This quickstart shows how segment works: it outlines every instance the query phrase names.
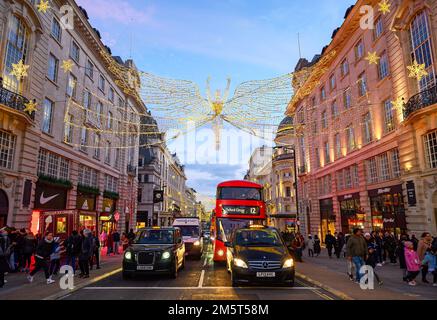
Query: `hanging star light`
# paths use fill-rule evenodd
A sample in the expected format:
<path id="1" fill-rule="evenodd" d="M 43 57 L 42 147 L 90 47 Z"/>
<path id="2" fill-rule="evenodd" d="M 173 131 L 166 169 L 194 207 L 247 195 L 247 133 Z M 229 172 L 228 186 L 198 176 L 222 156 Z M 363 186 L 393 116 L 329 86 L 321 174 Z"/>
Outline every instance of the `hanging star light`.
<path id="1" fill-rule="evenodd" d="M 391 5 L 387 0 L 382 0 L 382 1 L 378 3 L 379 9 L 378 7 L 378 11 L 385 15 L 388 13 L 390 13 L 390 9 Z"/>
<path id="2" fill-rule="evenodd" d="M 39 4 L 37 6 L 38 11 L 41 13 L 46 13 L 48 9 L 50 9 L 51 8 L 49 4 L 49 0 L 43 1 L 45 0 L 40 0 Z"/>
<path id="3" fill-rule="evenodd" d="M 414 60 L 414 62 L 412 65 L 407 67 L 407 68 L 410 72 L 409 77 L 411 78 L 415 78 L 419 81 L 421 81 L 423 77 L 427 76 L 428 74 L 428 72 L 424 69 L 426 68 L 425 64 L 418 64 L 417 60 Z"/>
<path id="4" fill-rule="evenodd" d="M 32 100 L 24 104 L 25 107 L 23 111 L 28 113 L 30 115 L 37 110 L 37 104 L 35 100 Z"/>
<path id="5" fill-rule="evenodd" d="M 61 68 L 64 70 L 64 73 L 71 72 L 73 68 L 74 64 L 72 60 L 68 59 L 69 60 L 63 60 Z"/>
<path id="6" fill-rule="evenodd" d="M 377 55 L 376 51 L 372 53 L 370 52 L 368 52 L 368 54 L 366 58 L 364 59 L 368 61 L 370 65 L 374 64 L 377 65 L 379 61 L 380 57 Z"/>
<path id="7" fill-rule="evenodd" d="M 398 97 L 396 100 L 392 101 L 391 102 L 393 106 L 393 109 L 400 110 L 402 110 L 404 105 L 404 99 L 402 97 Z"/>
<path id="8" fill-rule="evenodd" d="M 11 75 L 15 76 L 18 80 L 20 80 L 28 75 L 27 72 L 30 66 L 23 63 L 23 60 L 21 60 L 16 64 L 12 64 L 12 69 L 13 69 L 10 74 Z"/>

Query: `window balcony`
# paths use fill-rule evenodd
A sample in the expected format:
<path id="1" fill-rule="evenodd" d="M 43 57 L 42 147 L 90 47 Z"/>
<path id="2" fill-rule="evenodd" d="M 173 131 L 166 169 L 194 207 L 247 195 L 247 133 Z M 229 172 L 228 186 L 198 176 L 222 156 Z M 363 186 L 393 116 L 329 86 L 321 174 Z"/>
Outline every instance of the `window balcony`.
<path id="1" fill-rule="evenodd" d="M 17 112 L 21 115 L 24 115 L 32 120 L 35 120 L 35 111 L 30 114 L 24 111 L 26 107 L 25 108 L 25 104 L 29 103 L 28 99 L 3 87 L 3 80 L 4 79 L 0 78 L 0 105 L 3 106 L 7 107 L 8 109 L 12 109 Z"/>
<path id="2" fill-rule="evenodd" d="M 417 94 L 410 98 L 408 102 L 404 106 L 403 111 L 404 115 L 404 119 L 406 119 L 412 114 L 417 111 L 425 108 L 437 103 L 437 85 L 431 88 L 421 92 Z"/>
<path id="3" fill-rule="evenodd" d="M 127 173 L 132 176 L 136 177 L 137 175 L 137 167 L 129 164 L 128 166 L 127 164 Z"/>

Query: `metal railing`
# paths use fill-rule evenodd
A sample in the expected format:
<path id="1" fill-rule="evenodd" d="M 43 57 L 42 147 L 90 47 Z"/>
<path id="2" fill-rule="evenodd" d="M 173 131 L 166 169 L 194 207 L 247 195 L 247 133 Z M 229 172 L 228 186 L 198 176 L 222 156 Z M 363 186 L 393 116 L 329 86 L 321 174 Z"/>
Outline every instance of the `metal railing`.
<path id="1" fill-rule="evenodd" d="M 35 111 L 30 114 L 26 112 L 24 112 L 25 108 L 25 104 L 29 103 L 29 100 L 26 98 L 3 87 L 3 78 L 0 77 L 0 104 L 2 104 L 13 109 L 24 113 L 30 117 L 33 121 L 35 118 Z"/>
<path id="2" fill-rule="evenodd" d="M 419 110 L 427 107 L 437 103 L 437 85 L 412 96 L 409 100 L 404 106 L 403 111 L 404 115 L 404 119 L 406 119 L 413 113 Z"/>

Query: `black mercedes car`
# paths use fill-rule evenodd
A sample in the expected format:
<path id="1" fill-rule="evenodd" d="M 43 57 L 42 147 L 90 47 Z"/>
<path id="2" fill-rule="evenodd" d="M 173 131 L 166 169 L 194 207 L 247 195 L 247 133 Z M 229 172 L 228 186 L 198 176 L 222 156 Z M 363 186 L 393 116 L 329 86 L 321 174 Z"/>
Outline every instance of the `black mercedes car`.
<path id="1" fill-rule="evenodd" d="M 132 245 L 128 247 L 124 254 L 122 272 L 123 278 L 129 278 L 137 274 L 169 274 L 172 278 L 176 278 L 179 270 L 185 266 L 185 247 L 182 238 L 181 232 L 179 228 L 162 228 L 154 227 L 142 229 L 138 231 Z"/>
<path id="2" fill-rule="evenodd" d="M 237 229 L 233 234 L 230 242 L 224 243 L 228 249 L 227 260 L 227 266 L 228 270 L 231 274 L 232 286 L 237 286 L 241 283 L 252 284 L 258 284 L 273 283 L 294 286 L 295 272 L 295 266 L 294 261 L 280 235 L 277 229 L 263 226 L 252 226 L 248 228 Z"/>

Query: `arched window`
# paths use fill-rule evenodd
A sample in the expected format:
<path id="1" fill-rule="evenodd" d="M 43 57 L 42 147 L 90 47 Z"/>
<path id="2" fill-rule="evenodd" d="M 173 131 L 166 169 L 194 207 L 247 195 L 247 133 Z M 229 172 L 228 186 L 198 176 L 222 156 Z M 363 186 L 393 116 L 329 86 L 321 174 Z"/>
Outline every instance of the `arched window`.
<path id="1" fill-rule="evenodd" d="M 422 91 L 435 85 L 435 71 L 432 50 L 432 44 L 430 30 L 428 20 L 426 13 L 423 11 L 415 17 L 410 26 L 410 34 L 412 46 L 412 61 L 416 60 L 420 64 L 425 64 L 428 75 L 422 78 L 422 79 L 419 83 L 419 89 Z"/>
<path id="2" fill-rule="evenodd" d="M 16 16 L 12 16 L 9 23 L 8 37 L 7 40 L 5 60 L 5 67 L 3 73 L 3 83 L 4 87 L 14 92 L 21 93 L 22 91 L 22 81 L 18 80 L 15 76 L 11 75 L 10 74 L 12 70 L 12 64 L 17 64 L 21 59 L 25 65 L 28 51 L 28 47 L 29 33 L 26 27 L 20 19 Z"/>

